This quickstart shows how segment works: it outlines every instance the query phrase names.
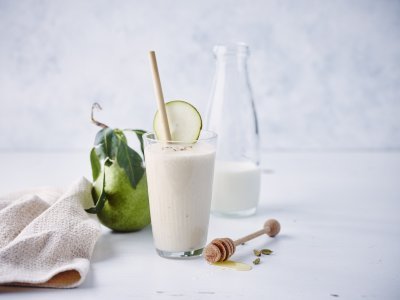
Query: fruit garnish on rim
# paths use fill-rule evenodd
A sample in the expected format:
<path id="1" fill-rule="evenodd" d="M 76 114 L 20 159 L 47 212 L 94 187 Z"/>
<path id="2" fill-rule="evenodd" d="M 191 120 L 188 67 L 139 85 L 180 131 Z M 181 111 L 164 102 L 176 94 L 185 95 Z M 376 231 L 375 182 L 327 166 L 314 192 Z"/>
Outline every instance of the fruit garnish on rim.
<path id="1" fill-rule="evenodd" d="M 194 143 L 199 137 L 201 132 L 202 126 L 202 119 L 200 114 L 196 108 L 191 104 L 185 101 L 181 100 L 176 100 L 165 103 L 166 112 L 168 117 L 169 128 L 171 136 L 171 141 L 186 143 Z M 163 123 L 162 123 L 159 111 L 157 111 L 154 118 L 153 125 L 154 130 L 156 135 L 159 140 L 167 140 L 163 130 Z"/>

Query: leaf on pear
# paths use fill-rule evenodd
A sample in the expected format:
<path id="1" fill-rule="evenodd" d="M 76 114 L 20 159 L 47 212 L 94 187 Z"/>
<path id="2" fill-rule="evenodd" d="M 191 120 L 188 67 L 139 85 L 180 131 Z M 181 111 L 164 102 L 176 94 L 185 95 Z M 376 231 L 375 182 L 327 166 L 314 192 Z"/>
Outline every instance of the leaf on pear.
<path id="1" fill-rule="evenodd" d="M 130 131 L 135 133 L 140 143 L 141 152 L 142 152 L 144 158 L 144 149 L 143 136 L 146 132 L 145 130 L 137 129 L 126 129 L 123 131 Z"/>
<path id="2" fill-rule="evenodd" d="M 115 134 L 114 130 L 108 127 L 100 130 L 97 134 L 95 138 L 95 151 L 98 157 L 101 162 L 106 161 L 107 158 L 114 161 L 117 155 L 118 145 L 120 140 L 116 134 Z"/>
<path id="3" fill-rule="evenodd" d="M 96 181 L 100 174 L 101 170 L 101 164 L 94 148 L 93 147 L 90 153 L 90 158 L 92 170 L 92 173 L 93 181 Z"/>
<path id="4" fill-rule="evenodd" d="M 113 162 L 117 161 L 120 167 L 123 169 L 127 176 L 132 187 L 135 188 L 144 174 L 143 161 L 141 157 L 138 153 L 128 146 L 126 138 L 122 130 L 116 129 L 112 129 L 108 127 L 100 130 L 96 135 L 95 142 L 94 153 L 91 153 L 92 169 L 94 181 L 99 176 L 101 169 L 100 165 L 104 162 L 104 166 L 110 166 Z M 144 131 L 140 130 L 135 131 L 141 143 L 142 152 L 143 150 L 143 145 L 141 137 Z"/>
<path id="5" fill-rule="evenodd" d="M 105 190 L 106 180 L 105 172 L 106 168 L 105 166 L 108 160 L 107 158 L 105 162 L 104 160 L 104 164 L 102 170 L 103 170 L 102 174 L 103 176 L 102 189 L 99 198 L 97 199 L 93 196 L 96 196 L 96 193 L 94 191 L 94 187 L 92 190 L 92 195 L 95 205 L 95 206 L 84 210 L 88 213 L 95 214 L 100 213 L 103 208 L 107 199 Z"/>
<path id="6" fill-rule="evenodd" d="M 124 141 L 120 140 L 118 147 L 117 158 L 118 165 L 123 168 L 133 188 L 135 188 L 140 180 L 144 174 L 143 161 L 139 154 L 127 145 Z"/>
<path id="7" fill-rule="evenodd" d="M 122 130 L 118 129 L 114 129 L 114 134 L 115 134 L 117 138 L 121 140 L 127 144 L 127 140 L 125 135 Z"/>

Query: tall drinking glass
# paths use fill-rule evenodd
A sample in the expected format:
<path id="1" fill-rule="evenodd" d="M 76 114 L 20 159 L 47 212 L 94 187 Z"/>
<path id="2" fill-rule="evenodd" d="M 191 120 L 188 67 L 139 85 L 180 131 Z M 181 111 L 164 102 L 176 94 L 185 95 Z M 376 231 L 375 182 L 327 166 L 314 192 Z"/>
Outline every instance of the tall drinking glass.
<path id="1" fill-rule="evenodd" d="M 185 143 L 174 141 L 161 141 L 157 139 L 154 133 L 148 133 L 143 136 L 145 145 L 145 158 L 153 236 L 156 251 L 161 257 L 172 258 L 184 258 L 200 256 L 206 243 L 207 238 L 211 201 L 216 145 L 217 138 L 215 133 L 208 131 L 202 131 L 199 139 L 194 143 Z"/>

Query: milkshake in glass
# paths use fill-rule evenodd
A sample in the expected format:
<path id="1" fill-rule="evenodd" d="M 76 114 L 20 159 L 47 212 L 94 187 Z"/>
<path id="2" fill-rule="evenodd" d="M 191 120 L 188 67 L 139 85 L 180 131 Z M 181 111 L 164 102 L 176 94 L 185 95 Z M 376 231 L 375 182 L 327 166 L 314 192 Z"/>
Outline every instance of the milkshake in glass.
<path id="1" fill-rule="evenodd" d="M 144 134 L 146 171 L 147 176 L 151 218 L 154 243 L 158 254 L 163 257 L 172 258 L 187 258 L 201 255 L 207 239 L 212 190 L 216 144 L 216 134 L 212 132 L 202 131 L 199 139 L 194 143 L 185 143 L 173 141 L 159 141 L 153 133 Z"/>

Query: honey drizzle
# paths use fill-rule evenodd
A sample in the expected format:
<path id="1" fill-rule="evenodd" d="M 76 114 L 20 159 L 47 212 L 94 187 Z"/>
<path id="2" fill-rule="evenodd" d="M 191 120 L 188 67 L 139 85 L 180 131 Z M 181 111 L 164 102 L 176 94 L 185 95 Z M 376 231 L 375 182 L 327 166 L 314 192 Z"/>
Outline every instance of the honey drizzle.
<path id="1" fill-rule="evenodd" d="M 252 268 L 252 266 L 244 263 L 228 260 L 227 261 L 217 262 L 211 264 L 225 269 L 226 268 L 233 269 L 237 271 L 250 271 Z"/>

